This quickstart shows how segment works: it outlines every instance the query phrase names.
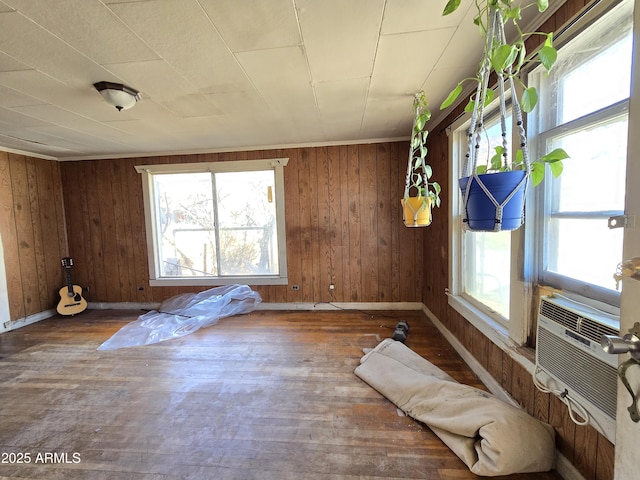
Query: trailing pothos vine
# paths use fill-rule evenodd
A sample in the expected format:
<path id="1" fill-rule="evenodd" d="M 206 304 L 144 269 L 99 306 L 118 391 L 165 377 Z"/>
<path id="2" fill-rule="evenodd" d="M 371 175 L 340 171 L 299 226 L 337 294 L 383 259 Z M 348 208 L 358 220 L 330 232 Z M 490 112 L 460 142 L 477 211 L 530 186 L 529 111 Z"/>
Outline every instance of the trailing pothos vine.
<path id="1" fill-rule="evenodd" d="M 474 0 L 478 12 L 473 23 L 478 26 L 485 41 L 484 54 L 476 76 L 462 79 L 449 94 L 439 108 L 444 109 L 452 105 L 463 91 L 464 82 L 474 82 L 479 86 L 486 80 L 482 75 L 487 73 L 489 66 L 500 77 L 513 80 L 520 85 L 522 92 L 511 92 L 512 98 L 519 103 L 521 110 L 526 113 L 532 112 L 538 102 L 538 94 L 535 87 L 525 85 L 520 78 L 521 70 L 528 58 L 524 40 L 533 35 L 545 36 L 544 43 L 536 53 L 538 60 L 548 73 L 557 59 L 557 51 L 553 44 L 553 33 L 537 32 L 524 33 L 519 24 L 523 9 L 536 6 L 539 12 L 544 12 L 549 6 L 549 0 L 539 0 L 526 6 L 514 5 L 513 0 Z M 487 159 L 487 164 L 477 166 L 477 174 L 505 171 L 518 170 L 525 168 L 522 150 L 517 150 L 511 161 L 507 161 L 507 153 L 502 146 L 496 146 L 494 155 Z M 534 186 L 539 184 L 544 178 L 546 163 L 550 166 L 551 173 L 556 177 L 562 173 L 563 167 L 562 160 L 570 157 L 562 148 L 558 148 L 531 162 L 531 179 Z M 517 34 L 514 42 L 507 42 L 503 37 L 490 38 L 489 27 L 493 15 L 498 10 L 502 21 L 513 25 Z M 449 15 L 457 10 L 463 0 L 448 0 L 442 15 Z M 480 101 L 475 93 L 471 96 L 464 110 L 471 113 L 476 107 L 476 102 Z M 482 107 L 489 105 L 493 100 L 495 95 L 493 90 L 489 88 L 485 90 L 485 97 Z"/>
<path id="2" fill-rule="evenodd" d="M 414 118 L 410 141 L 409 164 L 407 174 L 405 194 L 405 201 L 409 196 L 411 191 L 415 190 L 416 196 L 424 198 L 423 208 L 427 208 L 428 205 L 433 206 L 440 207 L 441 202 L 440 198 L 441 186 L 436 182 L 430 182 L 432 175 L 432 167 L 426 162 L 427 152 L 426 142 L 428 135 L 428 131 L 424 129 L 425 125 L 431 117 L 431 113 L 429 109 L 424 92 L 421 91 L 415 94 L 413 103 L 414 113 Z"/>

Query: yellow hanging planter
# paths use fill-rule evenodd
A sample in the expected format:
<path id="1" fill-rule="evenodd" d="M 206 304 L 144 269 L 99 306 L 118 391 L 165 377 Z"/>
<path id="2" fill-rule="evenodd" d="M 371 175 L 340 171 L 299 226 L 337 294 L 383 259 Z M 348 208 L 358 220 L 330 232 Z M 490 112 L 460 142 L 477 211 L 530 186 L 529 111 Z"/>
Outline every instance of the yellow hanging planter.
<path id="1" fill-rule="evenodd" d="M 424 127 L 430 118 L 431 114 L 427 107 L 425 95 L 423 91 L 414 94 L 414 116 L 409 147 L 409 154 L 404 194 L 401 201 L 403 208 L 403 220 L 406 227 L 419 227 L 431 225 L 432 217 L 432 206 L 440 207 L 440 185 L 436 182 L 429 182 L 432 175 L 432 167 L 426 163 L 427 150 L 426 143 L 428 132 Z"/>
<path id="2" fill-rule="evenodd" d="M 406 227 L 418 227 L 430 225 L 432 219 L 431 214 L 431 199 L 427 197 L 407 197 L 406 199 L 402 199 L 401 201 L 403 208 L 403 220 Z"/>

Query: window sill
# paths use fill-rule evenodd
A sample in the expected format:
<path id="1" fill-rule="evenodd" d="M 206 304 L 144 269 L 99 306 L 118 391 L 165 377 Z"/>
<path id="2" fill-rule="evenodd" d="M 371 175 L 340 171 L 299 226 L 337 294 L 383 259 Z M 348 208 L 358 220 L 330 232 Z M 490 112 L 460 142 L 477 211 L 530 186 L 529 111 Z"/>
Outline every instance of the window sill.
<path id="1" fill-rule="evenodd" d="M 236 277 L 206 277 L 184 278 L 172 278 L 150 279 L 148 284 L 153 287 L 158 286 L 217 286 L 237 284 L 250 285 L 288 285 L 288 277 L 272 277 L 268 276 L 256 277 L 246 277 L 238 276 Z"/>
<path id="2" fill-rule="evenodd" d="M 517 352 L 523 356 L 523 350 L 530 350 L 517 343 L 511 339 L 508 328 L 501 324 L 491 317 L 460 296 L 447 293 L 448 303 L 453 309 L 461 315 L 491 341 L 504 351 L 511 352 Z M 534 356 L 529 351 L 521 363 L 527 368 L 533 370 L 533 362 L 527 360 Z"/>

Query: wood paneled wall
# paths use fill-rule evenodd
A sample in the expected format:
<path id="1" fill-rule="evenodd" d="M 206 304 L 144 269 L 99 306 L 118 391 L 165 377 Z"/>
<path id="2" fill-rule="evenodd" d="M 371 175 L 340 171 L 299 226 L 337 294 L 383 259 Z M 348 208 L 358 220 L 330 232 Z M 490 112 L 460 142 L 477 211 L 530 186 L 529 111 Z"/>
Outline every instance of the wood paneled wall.
<path id="1" fill-rule="evenodd" d="M 141 179 L 133 167 L 140 164 L 238 160 L 289 157 L 289 164 L 284 169 L 288 275 L 289 286 L 254 286 L 266 302 L 421 302 L 423 272 L 422 245 L 428 234 L 427 229 L 406 228 L 402 224 L 400 200 L 403 195 L 408 145 L 405 141 L 373 144 L 145 158 L 63 162 L 61 168 L 68 227 L 70 255 L 74 258 L 77 283 L 87 288 L 86 299 L 93 302 L 158 302 L 175 294 L 199 290 L 193 287 L 149 287 L 146 240 Z M 329 289 L 330 282 L 336 285 L 332 295 Z M 300 286 L 298 291 L 291 290 L 294 284 Z"/>
<path id="2" fill-rule="evenodd" d="M 11 320 L 15 321 L 55 307 L 59 301 L 58 290 L 67 283 L 59 260 L 66 255 L 66 236 L 59 163 L 0 151 L 0 234 L 2 238 Z"/>
<path id="3" fill-rule="evenodd" d="M 424 262 L 424 285 L 422 300 L 443 324 L 502 386 L 517 401 L 532 415 L 551 424 L 556 429 L 558 449 L 578 470 L 588 480 L 613 480 L 614 445 L 592 427 L 578 426 L 571 421 L 566 407 L 557 397 L 539 392 L 535 387 L 529 373 L 506 352 L 504 352 L 448 305 L 448 301 L 444 292 L 449 283 L 448 264 L 447 234 L 450 227 L 451 217 L 448 207 L 447 194 L 459 194 L 448 189 L 443 190 L 443 213 L 431 228 L 429 241 L 425 241 Z M 449 171 L 449 141 L 445 128 L 464 112 L 461 106 L 453 109 L 446 119 L 437 126 L 432 126 L 428 142 L 430 162 L 443 166 L 443 173 Z M 587 0 L 567 0 L 539 30 L 544 31 L 557 31 L 573 19 L 593 1 Z M 532 52 L 536 47 L 535 41 L 540 39 L 534 36 L 527 44 L 527 49 Z M 443 184 L 450 185 L 449 179 Z"/>

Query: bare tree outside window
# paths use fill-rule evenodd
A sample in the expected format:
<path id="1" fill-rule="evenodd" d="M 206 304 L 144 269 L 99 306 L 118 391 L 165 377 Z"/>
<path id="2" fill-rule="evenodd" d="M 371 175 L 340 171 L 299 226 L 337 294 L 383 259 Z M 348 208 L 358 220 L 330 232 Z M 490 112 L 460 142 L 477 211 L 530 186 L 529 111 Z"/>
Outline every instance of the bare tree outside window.
<path id="1" fill-rule="evenodd" d="M 154 176 L 155 202 L 159 220 L 158 239 L 163 276 L 246 275 L 277 273 L 276 215 L 273 195 L 274 183 L 274 171 L 267 170 L 243 172 L 159 174 Z"/>

